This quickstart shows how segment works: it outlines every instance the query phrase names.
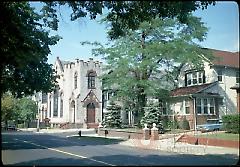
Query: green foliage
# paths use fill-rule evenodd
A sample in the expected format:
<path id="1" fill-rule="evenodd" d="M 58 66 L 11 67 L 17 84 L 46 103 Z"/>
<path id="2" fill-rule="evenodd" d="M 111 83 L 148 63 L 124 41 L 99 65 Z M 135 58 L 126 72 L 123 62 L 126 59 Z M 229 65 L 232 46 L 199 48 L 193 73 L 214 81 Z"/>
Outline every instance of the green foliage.
<path id="1" fill-rule="evenodd" d="M 111 128 L 115 127 L 120 128 L 121 126 L 122 120 L 121 122 L 121 117 L 120 113 L 121 111 L 121 107 L 113 102 L 111 101 L 109 105 L 105 108 L 108 110 L 108 113 L 105 114 L 104 117 L 102 124 L 106 127 L 110 127 Z"/>
<path id="2" fill-rule="evenodd" d="M 19 99 L 18 104 L 18 109 L 19 115 L 18 120 L 30 122 L 30 121 L 35 119 L 36 117 L 37 111 L 37 107 L 36 103 L 32 100 L 26 97 L 22 97 L 24 98 Z"/>
<path id="3" fill-rule="evenodd" d="M 4 121 L 6 122 L 11 120 L 16 122 L 14 123 L 23 122 L 29 122 L 32 120 L 34 120 L 37 113 L 37 107 L 36 103 L 32 100 L 26 97 L 25 97 L 18 99 L 14 97 L 9 93 L 5 93 L 1 99 L 2 103 L 1 104 L 1 115 L 2 121 Z"/>
<path id="4" fill-rule="evenodd" d="M 167 124 L 169 129 L 179 129 L 180 127 L 180 125 L 178 124 L 180 124 L 177 120 L 175 116 L 173 121 L 172 118 L 168 120 Z"/>
<path id="5" fill-rule="evenodd" d="M 134 30 L 138 29 L 140 24 L 145 21 L 148 21 L 152 19 L 158 17 L 163 18 L 178 18 L 182 22 L 186 22 L 188 14 L 200 8 L 205 9 L 210 5 L 215 5 L 215 1 L 170 1 L 172 2 L 164 1 L 72 1 L 68 2 L 64 1 L 58 2 L 46 2 L 45 1 L 46 5 L 43 9 L 47 11 L 46 17 L 50 15 L 55 15 L 58 5 L 68 5 L 72 9 L 71 20 L 75 20 L 80 18 L 89 15 L 91 19 L 95 19 L 97 15 L 101 14 L 103 13 L 103 9 L 107 9 L 109 11 L 103 21 L 107 23 L 110 29 L 108 32 L 110 39 L 115 39 L 121 36 L 125 36 L 128 30 Z"/>
<path id="6" fill-rule="evenodd" d="M 190 128 L 189 121 L 185 118 L 187 117 L 184 117 L 181 123 L 181 128 L 185 130 L 190 130 Z"/>
<path id="7" fill-rule="evenodd" d="M 238 134 L 240 133 L 240 129 L 239 125 L 240 115 L 238 114 L 234 114 L 236 115 L 224 115 L 222 118 L 224 128 L 227 132 L 232 133 L 238 133 Z"/>
<path id="8" fill-rule="evenodd" d="M 50 52 L 49 45 L 55 45 L 60 38 L 59 36 L 50 36 L 48 31 L 43 28 L 57 28 L 50 26 L 46 27 L 43 22 L 43 16 L 36 13 L 33 8 L 30 7 L 29 2 L 4 2 L 0 4 L 0 9 L 1 13 L 0 18 L 0 47 L 1 59 L 0 68 L 1 90 L 1 94 L 8 91 L 12 92 L 12 94 L 19 97 L 27 95 L 33 94 L 34 91 L 41 91 L 46 92 L 50 90 L 54 87 L 56 78 L 53 72 L 51 65 L 47 64 L 47 57 Z M 50 15 L 46 21 L 52 18 Z"/>
<path id="9" fill-rule="evenodd" d="M 203 58 L 198 55 L 204 55 L 208 58 L 211 58 L 211 54 L 207 50 L 203 49 L 193 41 L 202 41 L 206 36 L 207 29 L 201 21 L 200 19 L 191 15 L 188 15 L 188 24 L 184 24 L 179 21 L 180 20 L 167 18 L 165 19 L 157 18 L 141 23 L 138 29 L 134 31 L 130 30 L 126 32 L 127 36 L 119 38 L 106 48 L 96 42 L 92 43 L 88 42 L 84 42 L 81 44 L 91 44 L 99 47 L 93 50 L 93 54 L 97 56 L 104 56 L 107 65 L 104 67 L 105 73 L 102 77 L 105 89 L 111 89 L 114 84 L 118 91 L 117 95 L 119 100 L 130 110 L 137 112 L 139 116 L 143 115 L 143 109 L 146 105 L 146 99 L 149 97 L 153 97 L 166 99 L 169 95 L 169 90 L 173 89 L 177 73 L 182 66 L 182 64 L 193 63 L 195 67 L 202 67 L 203 62 Z"/>
<path id="10" fill-rule="evenodd" d="M 3 121 L 7 122 L 9 120 L 16 120 L 16 119 L 18 115 L 17 110 L 17 100 L 12 96 L 8 93 L 5 93 L 1 98 L 1 121 Z"/>
<path id="11" fill-rule="evenodd" d="M 153 103 L 151 103 L 147 105 L 144 109 L 144 117 L 142 117 L 141 121 L 140 121 L 143 128 L 145 123 L 146 124 L 147 124 L 149 128 L 152 128 L 153 123 L 155 123 L 157 128 L 159 129 L 159 131 L 163 132 L 163 126 L 161 116 L 162 114 L 160 110 L 159 109 L 158 105 Z"/>

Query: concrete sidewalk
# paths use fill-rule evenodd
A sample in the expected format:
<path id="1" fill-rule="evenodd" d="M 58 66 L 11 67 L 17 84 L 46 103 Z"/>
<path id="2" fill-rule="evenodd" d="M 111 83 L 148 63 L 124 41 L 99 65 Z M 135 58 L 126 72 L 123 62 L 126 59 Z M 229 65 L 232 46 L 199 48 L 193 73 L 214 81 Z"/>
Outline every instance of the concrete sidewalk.
<path id="1" fill-rule="evenodd" d="M 167 138 L 169 139 L 155 140 L 144 140 L 134 139 L 130 139 L 126 141 L 120 142 L 119 144 L 128 146 L 137 147 L 145 149 L 152 149 L 165 151 L 170 152 L 175 152 L 185 154 L 203 155 L 208 154 L 235 154 L 239 155 L 239 149 L 223 147 L 210 146 L 202 145 L 194 145 L 186 143 L 180 142 L 175 142 L 176 140 L 174 142 L 174 138 Z"/>

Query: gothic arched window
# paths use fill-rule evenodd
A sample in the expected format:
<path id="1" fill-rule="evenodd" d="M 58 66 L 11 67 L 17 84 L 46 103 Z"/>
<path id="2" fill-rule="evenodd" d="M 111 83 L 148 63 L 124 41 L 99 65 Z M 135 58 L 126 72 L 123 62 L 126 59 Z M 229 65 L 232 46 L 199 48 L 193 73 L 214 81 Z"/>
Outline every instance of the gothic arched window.
<path id="1" fill-rule="evenodd" d="M 89 72 L 88 75 L 88 89 L 94 89 L 95 87 L 95 79 L 96 73 L 92 72 Z"/>
<path id="2" fill-rule="evenodd" d="M 58 93 L 59 95 L 58 90 L 57 88 L 55 91 L 54 89 L 54 97 L 53 95 L 54 101 L 53 99 L 54 105 L 53 116 L 56 117 L 58 116 Z"/>
<path id="3" fill-rule="evenodd" d="M 78 75 L 77 77 L 77 71 L 74 75 L 74 89 L 78 88 L 77 87 L 77 79 Z"/>
<path id="4" fill-rule="evenodd" d="M 60 117 L 63 117 L 63 93 L 61 93 L 60 98 Z"/>

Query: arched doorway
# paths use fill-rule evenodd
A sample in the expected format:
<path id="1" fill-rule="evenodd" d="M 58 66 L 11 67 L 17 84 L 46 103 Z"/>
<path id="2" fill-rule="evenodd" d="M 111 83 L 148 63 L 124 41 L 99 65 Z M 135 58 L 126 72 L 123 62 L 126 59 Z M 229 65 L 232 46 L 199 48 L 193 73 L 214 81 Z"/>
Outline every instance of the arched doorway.
<path id="1" fill-rule="evenodd" d="M 69 122 L 74 123 L 75 123 L 75 101 L 73 100 L 70 104 L 70 109 L 69 118 Z"/>
<path id="2" fill-rule="evenodd" d="M 93 103 L 89 103 L 87 106 L 87 123 L 95 123 L 95 105 Z"/>

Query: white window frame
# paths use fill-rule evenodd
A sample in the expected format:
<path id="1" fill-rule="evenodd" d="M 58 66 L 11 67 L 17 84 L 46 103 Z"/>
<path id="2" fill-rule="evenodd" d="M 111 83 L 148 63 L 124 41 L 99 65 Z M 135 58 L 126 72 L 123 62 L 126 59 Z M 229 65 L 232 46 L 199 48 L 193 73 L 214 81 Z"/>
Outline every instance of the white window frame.
<path id="1" fill-rule="evenodd" d="M 190 115 L 190 102 L 192 101 L 185 100 L 183 101 L 184 107 L 184 115 Z M 189 113 L 186 113 L 186 107 L 189 107 Z"/>
<path id="2" fill-rule="evenodd" d="M 197 98 L 196 100 L 196 109 L 197 115 L 215 115 L 216 113 L 215 103 L 215 99 L 214 98 Z M 199 106 L 201 107 L 201 114 L 200 112 L 199 114 L 197 109 Z M 206 105 L 207 109 L 207 113 L 204 113 L 204 108 Z M 213 107 L 213 113 L 210 113 L 210 107 Z M 207 104 L 205 105 L 204 103 L 204 99 L 208 100 L 207 101 Z M 213 104 L 211 106 L 210 101 L 213 100 Z M 200 101 L 200 105 L 198 103 L 197 102 L 199 99 Z"/>
<path id="3" fill-rule="evenodd" d="M 204 72 L 202 71 L 197 71 L 193 72 L 187 73 L 186 77 L 187 75 L 187 86 L 191 86 L 204 84 L 203 83 L 203 76 Z M 195 79 L 196 81 L 196 83 L 192 83 L 194 82 Z M 201 82 L 199 82 L 199 79 L 201 79 Z M 195 74 L 196 77 L 194 77 Z M 188 83 L 191 82 L 190 84 Z"/>

